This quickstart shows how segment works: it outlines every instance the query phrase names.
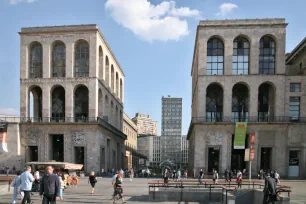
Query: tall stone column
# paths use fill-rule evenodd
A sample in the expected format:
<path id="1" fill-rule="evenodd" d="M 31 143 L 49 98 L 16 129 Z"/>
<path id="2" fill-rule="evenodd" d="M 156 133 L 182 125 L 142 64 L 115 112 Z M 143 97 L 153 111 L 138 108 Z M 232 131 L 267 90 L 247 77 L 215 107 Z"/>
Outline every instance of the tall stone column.
<path id="1" fill-rule="evenodd" d="M 232 86 L 224 86 L 223 89 L 224 93 L 223 91 L 224 96 L 223 101 L 223 115 L 225 120 L 230 120 L 232 112 Z"/>
<path id="2" fill-rule="evenodd" d="M 98 115 L 98 83 L 97 79 L 92 79 L 91 81 L 90 79 L 88 90 L 89 88 L 89 117 L 92 118 L 96 118 Z"/>
<path id="3" fill-rule="evenodd" d="M 20 89 L 20 116 L 23 117 L 29 117 L 29 105 L 30 107 L 29 96 L 28 87 L 25 85 L 21 84 Z"/>
<path id="4" fill-rule="evenodd" d="M 74 116 L 74 88 L 72 84 L 68 83 L 67 83 L 65 87 L 65 117 L 72 121 L 72 119 Z"/>
<path id="5" fill-rule="evenodd" d="M 74 66 L 73 68 L 74 64 L 74 42 L 67 42 L 66 45 L 66 77 L 69 78 L 73 77 L 74 75 Z M 66 93 L 67 95 L 67 92 Z"/>
<path id="6" fill-rule="evenodd" d="M 50 64 L 51 66 L 50 59 L 50 45 L 48 42 L 47 44 L 43 44 L 43 67 L 42 74 L 43 78 L 50 78 Z"/>
<path id="7" fill-rule="evenodd" d="M 232 73 L 232 64 L 233 48 L 233 41 L 230 39 L 224 41 L 224 71 L 224 75 L 231 75 Z"/>
<path id="8" fill-rule="evenodd" d="M 257 118 L 258 112 L 258 87 L 256 86 L 251 86 L 249 92 L 249 115 L 251 118 L 252 121 L 256 116 Z"/>
<path id="9" fill-rule="evenodd" d="M 98 77 L 97 73 L 98 67 L 98 60 L 97 58 L 98 54 L 97 41 L 97 37 L 96 35 L 92 35 L 90 36 L 89 47 L 89 76 L 92 77 Z"/>
<path id="10" fill-rule="evenodd" d="M 50 86 L 48 84 L 44 84 L 42 88 L 42 114 L 43 120 L 48 120 L 50 119 L 51 105 Z"/>

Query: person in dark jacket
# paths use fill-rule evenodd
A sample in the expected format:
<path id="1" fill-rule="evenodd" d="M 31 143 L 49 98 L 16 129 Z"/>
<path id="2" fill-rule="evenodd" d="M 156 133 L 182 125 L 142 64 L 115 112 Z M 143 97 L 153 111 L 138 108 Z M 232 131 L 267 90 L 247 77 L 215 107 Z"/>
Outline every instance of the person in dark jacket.
<path id="1" fill-rule="evenodd" d="M 44 197 L 43 198 L 42 204 L 56 204 L 56 200 L 59 200 L 60 188 L 60 183 L 59 179 L 57 175 L 53 174 L 53 170 L 54 170 L 52 166 L 48 166 L 46 169 L 46 174 L 42 177 L 40 187 L 40 195 Z"/>
<path id="2" fill-rule="evenodd" d="M 276 183 L 274 178 L 271 178 L 269 173 L 268 173 L 265 180 L 265 184 L 263 192 L 264 192 L 264 197 L 263 204 L 267 204 L 270 203 L 274 204 L 276 192 Z"/>

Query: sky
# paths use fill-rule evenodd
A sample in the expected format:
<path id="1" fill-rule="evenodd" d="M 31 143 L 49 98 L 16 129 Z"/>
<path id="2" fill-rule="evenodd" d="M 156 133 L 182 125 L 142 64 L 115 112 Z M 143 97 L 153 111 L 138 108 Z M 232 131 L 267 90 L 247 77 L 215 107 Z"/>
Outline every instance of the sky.
<path id="1" fill-rule="evenodd" d="M 24 0 L 0 0 L 0 54 L 0 114 L 19 115 L 20 96 L 20 41 L 18 33 L 22 27 L 86 24 L 97 24 L 118 60 L 125 73 L 125 99 L 124 110 L 131 118 L 138 112 L 149 114 L 153 120 L 158 121 L 159 133 L 161 121 L 161 96 L 183 97 L 183 134 L 187 134 L 191 116 L 191 78 L 190 74 L 196 30 L 199 20 L 209 19 L 284 18 L 290 24 L 287 28 L 286 51 L 290 52 L 306 35 L 306 28 L 305 24 L 306 16 L 306 0 L 294 0 L 289 3 L 287 0 L 180 0 L 173 1 L 163 0 Z"/>

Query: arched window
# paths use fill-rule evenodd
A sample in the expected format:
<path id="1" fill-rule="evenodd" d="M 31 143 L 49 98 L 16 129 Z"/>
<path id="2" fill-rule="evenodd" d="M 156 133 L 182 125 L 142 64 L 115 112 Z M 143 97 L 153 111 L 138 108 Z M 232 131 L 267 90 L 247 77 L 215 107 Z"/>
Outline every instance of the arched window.
<path id="1" fill-rule="evenodd" d="M 122 79 L 120 79 L 120 98 L 122 102 L 123 100 L 123 88 Z"/>
<path id="2" fill-rule="evenodd" d="M 30 66 L 29 73 L 29 78 L 40 78 L 42 77 L 43 59 L 43 49 L 41 44 L 37 42 L 36 42 L 32 44 L 30 50 L 30 63 L 29 68 Z"/>
<path id="3" fill-rule="evenodd" d="M 66 59 L 66 51 L 65 44 L 62 42 L 56 42 L 53 47 L 52 54 L 52 77 L 65 77 Z"/>
<path id="4" fill-rule="evenodd" d="M 234 85 L 232 92 L 232 121 L 235 122 L 247 122 L 248 120 L 248 116 L 249 96 L 249 91 L 247 87 L 243 84 L 239 84 L 241 83 Z"/>
<path id="5" fill-rule="evenodd" d="M 88 77 L 89 75 L 89 45 L 86 41 L 82 40 L 81 40 L 77 42 L 75 48 L 75 77 Z"/>
<path id="6" fill-rule="evenodd" d="M 105 80 L 108 87 L 109 85 L 110 82 L 109 81 L 109 63 L 108 56 L 106 56 L 105 65 Z"/>
<path id="7" fill-rule="evenodd" d="M 242 37 L 237 37 L 234 41 L 232 61 L 232 74 L 235 75 L 247 75 L 249 72 L 249 55 L 250 45 L 247 39 L 246 39 Z"/>
<path id="8" fill-rule="evenodd" d="M 101 89 L 99 89 L 98 96 L 98 117 L 102 118 L 103 116 L 103 97 Z"/>
<path id="9" fill-rule="evenodd" d="M 273 87 L 268 83 L 262 83 L 264 84 L 260 85 L 258 95 L 258 121 L 263 122 L 268 122 L 273 120 L 274 118 L 274 98 L 275 92 Z"/>
<path id="10" fill-rule="evenodd" d="M 111 67 L 111 87 L 114 92 L 115 92 L 114 86 L 115 86 L 114 72 L 114 68 L 112 64 Z"/>
<path id="11" fill-rule="evenodd" d="M 218 122 L 223 121 L 223 90 L 220 85 L 216 84 L 212 84 L 208 86 L 206 92 L 206 118 L 207 122 Z"/>
<path id="12" fill-rule="evenodd" d="M 103 78 L 103 51 L 101 46 L 99 46 L 99 79 L 102 80 Z"/>
<path id="13" fill-rule="evenodd" d="M 224 74 L 223 69 L 224 71 L 224 46 L 222 40 L 221 40 L 218 38 L 213 38 L 209 40 L 207 44 L 207 62 L 206 71 L 207 75 L 222 75 Z"/>
<path id="14" fill-rule="evenodd" d="M 40 87 L 36 86 L 35 86 L 29 89 L 29 108 L 28 117 L 29 115 L 32 119 L 32 121 L 40 121 L 42 118 L 42 90 Z"/>
<path id="15" fill-rule="evenodd" d="M 259 74 L 275 74 L 275 60 L 276 48 L 274 40 L 270 37 L 269 36 L 265 36 L 261 38 L 260 43 L 259 65 Z"/>
<path id="16" fill-rule="evenodd" d="M 118 97 L 120 96 L 119 93 L 119 79 L 118 72 L 116 72 L 116 93 Z"/>
<path id="17" fill-rule="evenodd" d="M 75 90 L 74 97 L 74 113 L 75 121 L 83 121 L 87 120 L 88 116 L 89 108 L 89 93 L 88 88 L 84 86 L 80 86 Z"/>
<path id="18" fill-rule="evenodd" d="M 52 92 L 52 103 L 51 110 L 52 120 L 60 121 L 65 119 L 65 91 L 63 87 L 59 86 L 55 88 L 54 88 Z"/>

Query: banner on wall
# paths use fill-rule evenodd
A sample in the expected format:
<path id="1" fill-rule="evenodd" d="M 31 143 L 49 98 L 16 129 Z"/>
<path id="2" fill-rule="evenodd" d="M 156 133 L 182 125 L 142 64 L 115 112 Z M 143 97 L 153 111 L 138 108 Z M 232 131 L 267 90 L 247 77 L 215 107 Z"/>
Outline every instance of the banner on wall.
<path id="1" fill-rule="evenodd" d="M 236 122 L 235 128 L 234 145 L 234 149 L 245 149 L 245 143 L 247 127 L 247 122 Z"/>
<path id="2" fill-rule="evenodd" d="M 0 152 L 8 152 L 7 143 L 7 125 L 8 127 L 7 123 L 1 123 L 0 121 Z"/>

